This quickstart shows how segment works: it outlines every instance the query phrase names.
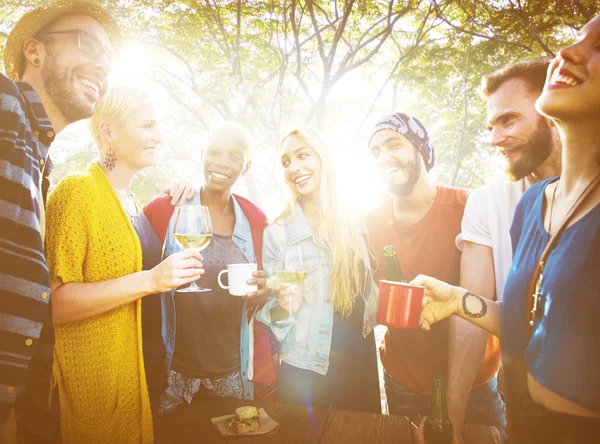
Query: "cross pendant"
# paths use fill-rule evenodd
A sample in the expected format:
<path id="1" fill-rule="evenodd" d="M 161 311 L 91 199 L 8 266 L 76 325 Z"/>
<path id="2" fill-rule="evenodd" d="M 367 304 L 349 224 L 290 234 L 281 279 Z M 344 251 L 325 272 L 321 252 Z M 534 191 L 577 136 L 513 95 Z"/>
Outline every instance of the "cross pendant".
<path id="1" fill-rule="evenodd" d="M 529 324 L 533 327 L 538 306 L 538 300 L 541 293 L 541 289 L 543 278 L 543 274 L 544 264 L 545 263 L 541 262 L 541 271 L 535 286 L 535 291 L 531 297 L 533 297 L 533 306 L 530 313 L 531 313 Z"/>

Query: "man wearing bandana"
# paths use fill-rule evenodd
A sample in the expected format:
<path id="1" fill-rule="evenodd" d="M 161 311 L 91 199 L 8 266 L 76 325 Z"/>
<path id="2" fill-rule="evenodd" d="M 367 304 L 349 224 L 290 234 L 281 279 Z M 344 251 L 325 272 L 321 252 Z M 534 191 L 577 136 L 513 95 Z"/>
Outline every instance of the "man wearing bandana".
<path id="1" fill-rule="evenodd" d="M 390 194 L 367 218 L 371 246 L 377 255 L 379 266 L 375 274 L 376 280 L 385 279 L 383 247 L 390 244 L 394 246 L 404 277 L 410 280 L 422 273 L 455 285 L 459 284 L 461 254 L 454 242 L 461 229 L 461 222 L 468 194 L 466 190 L 436 185 L 428 173 L 434 165 L 434 151 L 427 131 L 418 119 L 403 113 L 383 116 L 375 125 L 368 143 L 370 155 Z M 390 414 L 418 417 L 429 415 L 433 380 L 437 376 L 448 378 L 448 351 L 450 343 L 455 337 L 453 319 L 434 324 L 428 332 L 418 329 L 388 329 L 380 351 L 385 373 L 385 386 Z M 505 408 L 497 390 L 496 374 L 500 359 L 498 339 L 490 336 L 468 401 L 465 422 L 492 425 L 503 431 L 505 425 Z M 462 442 L 461 437 L 457 436 L 454 444 Z M 482 359 L 480 355 L 472 359 Z"/>

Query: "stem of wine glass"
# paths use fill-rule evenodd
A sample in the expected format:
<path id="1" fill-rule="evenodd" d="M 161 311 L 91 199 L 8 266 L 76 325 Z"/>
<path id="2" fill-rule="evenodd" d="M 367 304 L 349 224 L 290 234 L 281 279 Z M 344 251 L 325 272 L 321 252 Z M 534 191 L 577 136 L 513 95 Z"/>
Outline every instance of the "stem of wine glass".
<path id="1" fill-rule="evenodd" d="M 193 289 L 194 290 L 200 290 L 200 288 L 197 284 L 196 281 L 194 281 L 190 284 L 189 288 Z M 198 252 L 199 254 L 201 250 L 198 250 Z"/>
<path id="2" fill-rule="evenodd" d="M 288 297 L 288 319 L 293 319 L 293 297 L 294 296 L 290 295 Z"/>

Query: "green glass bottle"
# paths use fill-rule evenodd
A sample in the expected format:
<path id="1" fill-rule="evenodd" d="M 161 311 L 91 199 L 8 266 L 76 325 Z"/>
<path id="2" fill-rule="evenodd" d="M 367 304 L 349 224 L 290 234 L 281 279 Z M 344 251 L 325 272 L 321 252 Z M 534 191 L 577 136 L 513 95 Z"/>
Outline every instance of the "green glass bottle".
<path id="1" fill-rule="evenodd" d="M 402 273 L 395 250 L 392 245 L 385 245 L 384 248 L 385 265 L 386 267 L 387 280 L 391 281 L 400 282 L 407 282 Z"/>
<path id="2" fill-rule="evenodd" d="M 425 442 L 428 444 L 451 444 L 453 440 L 453 428 L 448 415 L 446 392 L 446 383 L 444 379 L 437 376 L 434 380 L 430 414 L 425 422 L 424 431 Z"/>

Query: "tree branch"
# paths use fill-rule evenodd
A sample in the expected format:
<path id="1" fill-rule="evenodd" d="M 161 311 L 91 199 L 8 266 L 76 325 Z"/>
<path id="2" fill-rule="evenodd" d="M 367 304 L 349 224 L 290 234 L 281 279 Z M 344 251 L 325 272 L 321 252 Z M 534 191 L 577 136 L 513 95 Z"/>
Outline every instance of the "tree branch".
<path id="1" fill-rule="evenodd" d="M 335 58 L 336 51 L 339 41 L 342 36 L 344 32 L 351 12 L 354 4 L 354 0 L 352 0 L 345 6 L 343 14 L 342 21 L 338 27 L 337 27 L 329 53 L 328 58 L 332 65 Z"/>
<path id="2" fill-rule="evenodd" d="M 158 69 L 166 74 L 171 78 L 177 80 L 193 92 L 193 93 L 212 107 L 225 119 L 229 118 L 229 114 L 227 109 L 224 110 L 220 108 L 218 103 L 213 101 L 203 94 L 197 89 L 192 87 L 177 75 L 166 69 L 165 67 L 158 65 Z M 169 92 L 173 91 L 169 88 Z"/>
<path id="3" fill-rule="evenodd" d="M 516 9 L 517 10 L 517 14 L 528 30 L 530 35 L 533 37 L 546 53 L 554 57 L 555 55 L 548 45 L 542 40 L 539 34 L 535 31 L 531 25 L 531 21 L 526 15 L 523 9 L 520 1 L 518 1 L 518 5 Z M 556 21 L 555 24 L 559 24 Z"/>
<path id="4" fill-rule="evenodd" d="M 342 75 L 366 62 L 379 51 L 380 48 L 390 35 L 397 21 L 410 11 L 411 7 L 407 6 L 400 11 L 392 14 L 390 9 L 388 9 L 388 15 L 369 28 L 366 32 L 362 34 L 358 41 L 360 42 L 352 52 L 348 52 L 340 64 L 341 68 L 346 70 L 342 72 Z M 360 50 L 364 48 L 380 37 L 382 38 L 378 45 L 362 60 L 351 65 L 351 63 Z M 364 37 L 380 23 L 387 20 L 388 22 L 387 26 L 367 40 L 363 41 Z M 392 20 L 390 19 L 394 16 L 396 17 Z"/>
<path id="5" fill-rule="evenodd" d="M 461 166 L 464 149 L 464 138 L 466 130 L 468 115 L 468 78 L 470 67 L 470 61 L 472 45 L 472 36 L 470 36 L 468 45 L 464 71 L 463 90 L 463 120 L 458 147 L 458 157 L 454 173 L 451 184 L 454 186 L 460 170 Z M 472 16 L 472 25 L 474 24 L 476 13 L 476 4 Z"/>
<path id="6" fill-rule="evenodd" d="M 222 38 L 222 44 L 218 39 L 213 29 L 211 22 L 207 20 L 207 26 L 217 44 L 229 60 L 232 65 L 233 72 L 239 76 L 241 74 L 236 63 L 236 57 L 232 53 L 229 41 L 229 36 L 227 31 L 225 28 L 221 19 L 220 9 L 214 0 L 212 6 L 208 0 L 205 0 L 205 5 L 211 17 L 216 24 Z"/>
<path id="7" fill-rule="evenodd" d="M 242 9 L 241 0 L 237 0 L 236 21 L 236 56 L 235 65 L 238 71 L 239 76 L 242 77 L 241 61 L 240 54 L 241 32 L 241 15 Z M 240 80 L 243 81 L 243 78 Z"/>
<path id="8" fill-rule="evenodd" d="M 439 4 L 434 0 L 430 0 L 436 9 L 437 17 L 445 23 L 454 29 L 463 33 L 473 36 L 479 37 L 488 40 L 495 41 L 499 43 L 520 48 L 525 49 L 529 52 L 533 52 L 532 48 L 526 45 L 514 42 L 509 41 L 498 37 L 481 34 L 454 24 L 442 14 L 439 11 Z"/>
<path id="9" fill-rule="evenodd" d="M 371 104 L 362 121 L 359 127 L 359 129 L 363 127 L 375 106 L 377 101 L 400 65 L 405 60 L 406 60 L 419 45 L 424 37 L 434 26 L 432 23 L 425 31 L 424 29 L 430 17 L 433 8 L 430 8 L 415 33 L 415 36 L 411 45 L 408 50 L 403 53 L 401 57 L 399 57 L 394 66 L 383 85 L 382 85 Z M 398 48 L 400 47 L 392 35 L 392 39 Z"/>
<path id="10" fill-rule="evenodd" d="M 348 72 L 352 70 L 357 68 L 367 62 L 378 52 L 381 47 L 385 42 L 390 35 L 396 22 L 405 14 L 399 14 L 386 28 L 372 38 L 363 43 L 361 47 L 358 47 L 356 51 L 359 51 L 363 47 L 367 45 L 381 36 L 381 38 L 375 48 L 374 48 L 365 56 L 361 59 L 356 62 L 349 64 L 345 67 L 341 67 L 336 74 L 335 78 L 336 77 L 345 75 Z"/>
<path id="11" fill-rule="evenodd" d="M 296 61 L 297 66 L 296 67 L 295 76 L 299 85 L 302 89 L 306 95 L 311 105 L 314 105 L 314 101 L 307 85 L 302 78 L 302 57 L 301 50 L 299 42 L 299 32 L 298 27 L 300 23 L 296 24 L 296 10 L 298 5 L 297 0 L 292 0 L 290 15 L 290 19 L 294 36 L 295 43 Z"/>
<path id="12" fill-rule="evenodd" d="M 196 118 L 207 131 L 209 127 L 204 120 L 203 116 L 195 110 L 182 100 L 179 97 L 173 90 L 170 85 L 157 76 L 153 74 L 153 78 L 166 89 L 176 102 L 183 108 L 189 112 L 196 117 Z"/>
<path id="13" fill-rule="evenodd" d="M 190 89 L 199 90 L 195 81 L 195 73 L 193 69 L 187 60 L 177 52 L 173 49 L 161 43 L 153 42 L 152 45 L 159 47 L 165 50 L 174 56 L 183 63 L 190 76 L 191 85 L 187 85 Z"/>
<path id="14" fill-rule="evenodd" d="M 318 49 L 319 55 L 322 61 L 325 71 L 328 71 L 329 67 L 329 61 L 324 52 L 324 45 L 323 41 L 316 18 L 314 7 L 313 0 L 307 0 L 306 3 L 310 16 L 315 35 L 317 39 L 318 43 Z"/>

